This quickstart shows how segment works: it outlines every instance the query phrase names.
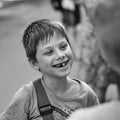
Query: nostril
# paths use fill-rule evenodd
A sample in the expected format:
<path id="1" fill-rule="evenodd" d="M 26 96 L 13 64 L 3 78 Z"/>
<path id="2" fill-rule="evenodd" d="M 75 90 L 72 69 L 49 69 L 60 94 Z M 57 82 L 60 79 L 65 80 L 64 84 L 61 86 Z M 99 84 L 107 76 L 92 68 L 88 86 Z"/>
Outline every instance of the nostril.
<path id="1" fill-rule="evenodd" d="M 65 58 L 65 55 L 63 54 L 58 54 L 60 55 L 56 55 L 56 59 L 61 59 Z"/>
<path id="2" fill-rule="evenodd" d="M 60 59 L 65 58 L 65 54 L 63 52 L 59 51 L 57 51 L 56 54 L 56 59 Z"/>

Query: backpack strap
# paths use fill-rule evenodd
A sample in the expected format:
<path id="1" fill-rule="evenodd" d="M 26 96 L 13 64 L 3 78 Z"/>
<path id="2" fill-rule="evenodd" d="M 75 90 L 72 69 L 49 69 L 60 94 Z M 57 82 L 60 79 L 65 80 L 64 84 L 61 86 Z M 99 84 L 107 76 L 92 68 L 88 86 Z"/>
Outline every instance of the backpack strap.
<path id="1" fill-rule="evenodd" d="M 54 120 L 53 113 L 52 115 L 54 107 L 52 107 L 50 103 L 47 95 L 43 86 L 41 82 L 41 79 L 36 79 L 38 80 L 33 81 L 33 84 L 35 88 L 37 97 L 38 106 L 40 114 L 43 118 L 43 120 Z"/>

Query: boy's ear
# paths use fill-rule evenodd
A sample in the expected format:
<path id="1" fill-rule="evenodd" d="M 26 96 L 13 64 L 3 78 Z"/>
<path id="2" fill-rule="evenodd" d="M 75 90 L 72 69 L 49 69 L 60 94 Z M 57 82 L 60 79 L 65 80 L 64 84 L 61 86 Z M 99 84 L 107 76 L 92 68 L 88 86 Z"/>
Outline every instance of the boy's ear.
<path id="1" fill-rule="evenodd" d="M 39 68 L 37 62 L 38 61 L 29 60 L 29 62 L 32 68 L 36 69 L 34 70 L 39 70 Z"/>

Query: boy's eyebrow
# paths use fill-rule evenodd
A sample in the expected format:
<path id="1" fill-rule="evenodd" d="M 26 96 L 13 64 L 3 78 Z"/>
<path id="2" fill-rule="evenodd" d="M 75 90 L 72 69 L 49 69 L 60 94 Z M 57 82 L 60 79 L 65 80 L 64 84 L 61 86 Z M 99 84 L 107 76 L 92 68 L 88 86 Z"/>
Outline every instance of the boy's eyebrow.
<path id="1" fill-rule="evenodd" d="M 52 47 L 48 47 L 50 46 L 43 48 L 42 50 L 52 49 Z"/>
<path id="2" fill-rule="evenodd" d="M 47 46 L 42 49 L 43 50 L 52 49 L 52 46 L 48 46 L 50 45 Z M 61 41 L 57 43 L 59 44 L 66 43 L 69 43 L 65 40 L 59 40 Z"/>

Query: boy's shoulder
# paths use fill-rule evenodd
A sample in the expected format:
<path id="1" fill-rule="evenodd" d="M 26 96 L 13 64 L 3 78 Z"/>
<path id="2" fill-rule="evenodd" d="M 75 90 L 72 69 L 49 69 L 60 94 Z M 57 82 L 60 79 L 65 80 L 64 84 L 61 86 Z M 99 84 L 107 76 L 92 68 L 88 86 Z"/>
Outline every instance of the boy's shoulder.
<path id="1" fill-rule="evenodd" d="M 85 88 L 93 90 L 92 89 L 85 81 L 84 81 L 77 78 L 73 78 L 71 77 L 69 78 L 77 82 L 82 86 Z"/>
<path id="2" fill-rule="evenodd" d="M 33 80 L 29 81 L 29 82 L 22 85 L 17 91 L 14 96 L 17 97 L 31 96 L 31 95 L 35 94 L 35 89 L 33 83 L 35 80 Z M 39 79 L 41 79 L 40 77 Z M 36 78 L 36 80 L 37 80 L 37 79 Z"/>
<path id="3" fill-rule="evenodd" d="M 79 83 L 80 84 L 81 84 L 81 80 L 79 80 L 79 79 L 74 77 L 73 79 L 73 77 L 69 77 L 70 79 L 75 81 Z"/>
<path id="4" fill-rule="evenodd" d="M 34 84 L 32 84 L 36 81 L 41 80 L 41 78 L 37 78 L 37 79 L 32 80 L 26 84 L 23 85 L 23 88 L 27 90 L 29 92 L 34 92 L 35 90 Z"/>
<path id="5" fill-rule="evenodd" d="M 25 98 L 25 96 L 29 96 L 30 92 L 32 92 L 33 86 L 33 82 L 31 80 L 30 82 L 22 85 L 17 91 L 14 95 L 13 97 L 14 99 L 18 98 L 16 99 Z"/>
<path id="6" fill-rule="evenodd" d="M 83 91 L 89 94 L 95 94 L 94 89 L 93 91 L 92 87 L 89 87 L 91 86 L 84 81 L 77 78 L 73 78 L 71 77 L 69 78 L 79 83 L 81 91 Z"/>
<path id="7" fill-rule="evenodd" d="M 99 104 L 99 101 L 97 96 L 93 89 L 85 82 L 81 80 L 74 78 L 76 79 L 72 78 L 74 80 L 79 82 L 80 84 L 80 93 L 79 91 L 80 94 L 78 95 L 82 96 L 80 95 L 84 96 L 83 99 L 87 98 L 88 103 L 86 104 L 89 106 L 95 105 Z M 85 98 L 85 96 L 86 96 L 86 97 Z"/>

